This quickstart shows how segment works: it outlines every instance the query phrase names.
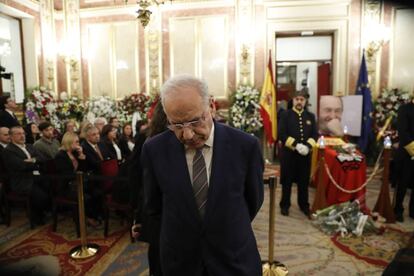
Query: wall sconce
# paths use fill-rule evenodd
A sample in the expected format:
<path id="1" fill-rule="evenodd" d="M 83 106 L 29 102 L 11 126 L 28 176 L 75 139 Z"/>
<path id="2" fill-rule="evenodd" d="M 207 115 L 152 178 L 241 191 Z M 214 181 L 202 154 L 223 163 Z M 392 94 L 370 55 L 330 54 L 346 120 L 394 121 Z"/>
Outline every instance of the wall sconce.
<path id="1" fill-rule="evenodd" d="M 369 62 L 374 60 L 376 56 L 376 55 L 379 51 L 390 39 L 391 33 L 390 34 L 390 29 L 383 24 L 371 24 L 367 26 L 366 31 L 367 36 L 366 45 L 366 53 L 367 59 Z"/>
<path id="2" fill-rule="evenodd" d="M 250 73 L 249 51 L 249 46 L 245 44 L 242 44 L 240 56 L 241 56 L 240 73 L 242 77 L 242 83 L 243 85 L 247 85 L 249 81 L 250 74 L 251 72 Z"/>
<path id="3" fill-rule="evenodd" d="M 138 14 L 137 19 L 139 19 L 143 27 L 145 28 L 148 24 L 149 23 L 152 12 L 148 8 L 155 5 L 158 6 L 165 3 L 163 2 L 165 1 L 151 0 L 138 0 L 137 3 L 139 5 L 139 9 L 135 12 Z M 171 4 L 173 0 L 170 0 Z"/>

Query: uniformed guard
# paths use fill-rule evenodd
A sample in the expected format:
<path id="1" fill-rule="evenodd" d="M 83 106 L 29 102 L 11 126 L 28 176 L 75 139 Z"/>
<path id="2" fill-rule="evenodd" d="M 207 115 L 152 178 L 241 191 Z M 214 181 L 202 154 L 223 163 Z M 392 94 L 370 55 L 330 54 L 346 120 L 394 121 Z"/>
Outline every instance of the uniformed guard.
<path id="1" fill-rule="evenodd" d="M 281 114 L 279 126 L 279 135 L 283 145 L 281 159 L 281 173 L 282 197 L 280 202 L 281 214 L 285 216 L 289 215 L 290 200 L 292 183 L 297 183 L 298 191 L 298 204 L 302 212 L 308 217 L 310 216 L 308 197 L 308 189 L 310 173 L 311 159 L 311 151 L 313 146 L 315 146 L 317 137 L 317 129 L 314 114 L 305 109 L 307 100 L 309 96 L 307 90 L 303 89 L 294 93 L 292 108 L 285 111 Z"/>

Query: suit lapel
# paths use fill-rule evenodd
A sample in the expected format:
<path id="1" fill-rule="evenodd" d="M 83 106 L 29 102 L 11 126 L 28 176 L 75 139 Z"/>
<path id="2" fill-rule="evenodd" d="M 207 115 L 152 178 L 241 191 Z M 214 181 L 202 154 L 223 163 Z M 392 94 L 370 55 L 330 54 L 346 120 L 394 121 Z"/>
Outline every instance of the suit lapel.
<path id="1" fill-rule="evenodd" d="M 23 150 L 19 148 L 19 147 L 12 143 L 10 145 L 12 151 L 16 153 L 19 157 L 23 159 L 27 159 L 27 157 Z"/>
<path id="2" fill-rule="evenodd" d="M 209 186 L 208 196 L 205 217 L 204 216 L 205 225 L 208 225 L 208 221 L 212 214 L 214 214 L 215 202 L 217 198 L 216 194 L 221 192 L 220 190 L 222 182 L 222 172 L 225 171 L 226 165 L 226 155 L 229 151 L 230 140 L 229 142 L 224 128 L 219 124 L 215 122 L 215 129 L 213 147 L 212 165 Z"/>

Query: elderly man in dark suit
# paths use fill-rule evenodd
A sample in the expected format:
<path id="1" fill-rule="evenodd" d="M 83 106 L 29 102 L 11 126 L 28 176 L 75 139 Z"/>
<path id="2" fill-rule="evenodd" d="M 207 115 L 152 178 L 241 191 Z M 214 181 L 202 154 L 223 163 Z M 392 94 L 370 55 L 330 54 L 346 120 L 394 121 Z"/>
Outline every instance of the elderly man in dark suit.
<path id="1" fill-rule="evenodd" d="M 20 124 L 14 112 L 16 111 L 17 107 L 15 102 L 9 95 L 5 95 L 0 97 L 0 127 L 5 127 L 10 128 L 14 126 L 19 126 Z"/>
<path id="2" fill-rule="evenodd" d="M 31 198 L 31 218 L 35 224 L 43 224 L 44 212 L 50 205 L 50 198 L 48 195 L 48 188 L 34 180 L 34 174 L 38 174 L 39 165 L 36 159 L 38 155 L 35 150 L 31 145 L 25 143 L 25 132 L 21 126 L 15 126 L 10 129 L 11 142 L 4 150 L 2 156 L 10 177 L 9 181 L 10 189 L 15 192 L 21 194 L 29 194 Z"/>
<path id="3" fill-rule="evenodd" d="M 188 75 L 182 75 L 171 78 L 163 86 L 161 92 L 161 100 L 169 122 L 169 130 L 153 137 L 143 145 L 142 156 L 145 203 L 145 208 L 154 234 L 160 227 L 160 234 L 149 238 L 159 240 L 161 265 L 163 275 L 179 276 L 224 275 L 254 276 L 262 274 L 261 262 L 251 224 L 263 201 L 263 185 L 262 180 L 263 160 L 257 139 L 250 135 L 213 121 L 212 114 L 213 103 L 209 97 L 207 84 L 203 81 Z"/>

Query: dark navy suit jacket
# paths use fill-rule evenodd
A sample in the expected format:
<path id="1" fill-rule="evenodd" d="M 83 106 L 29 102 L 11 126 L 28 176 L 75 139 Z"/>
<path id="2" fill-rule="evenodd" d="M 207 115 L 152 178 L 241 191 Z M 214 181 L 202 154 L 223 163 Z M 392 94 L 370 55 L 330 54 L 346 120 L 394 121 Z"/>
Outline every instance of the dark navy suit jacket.
<path id="1" fill-rule="evenodd" d="M 171 131 L 165 132 L 147 141 L 144 145 L 142 151 L 142 160 L 144 175 L 145 211 L 149 218 L 153 236 L 149 239 L 159 239 L 161 263 L 163 275 L 179 276 L 193 276 L 202 275 L 202 268 L 206 269 L 209 275 L 218 276 L 238 275 L 251 276 L 262 275 L 261 263 L 251 223 L 263 203 L 263 160 L 258 141 L 255 137 L 216 122 L 215 127 L 212 162 L 206 211 L 203 219 L 199 216 L 194 197 L 190 178 L 185 157 L 185 148 Z M 160 232 L 156 231 L 159 226 Z"/>

